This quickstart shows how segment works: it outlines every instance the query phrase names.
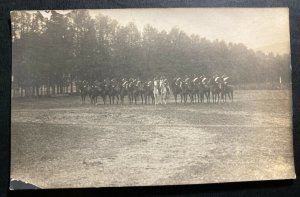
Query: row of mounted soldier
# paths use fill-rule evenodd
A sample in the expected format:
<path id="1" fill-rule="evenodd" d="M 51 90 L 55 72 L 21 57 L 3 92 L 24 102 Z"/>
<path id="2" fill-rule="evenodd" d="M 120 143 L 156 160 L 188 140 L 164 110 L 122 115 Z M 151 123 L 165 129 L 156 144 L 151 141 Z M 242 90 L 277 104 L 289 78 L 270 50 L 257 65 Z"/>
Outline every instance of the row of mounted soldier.
<path id="1" fill-rule="evenodd" d="M 227 102 L 227 97 L 232 103 L 233 99 L 233 87 L 230 83 L 230 78 L 225 75 L 220 76 L 216 75 L 212 77 L 208 78 L 203 75 L 199 77 L 195 76 L 191 77 L 176 77 L 170 80 L 169 80 L 164 76 L 157 76 L 152 80 L 147 80 L 143 81 L 138 78 L 130 78 L 128 79 L 124 78 L 120 80 L 114 79 L 105 79 L 102 81 L 97 80 L 92 82 L 85 80 L 76 82 L 76 86 L 80 92 L 82 103 L 84 104 L 88 95 L 92 104 L 97 104 L 98 100 L 98 97 L 102 97 L 103 103 L 108 104 L 107 98 L 109 98 L 109 104 L 124 104 L 125 97 L 128 97 L 128 104 L 136 104 L 139 102 L 142 104 L 165 104 L 170 101 L 170 95 L 173 95 L 176 105 L 179 101 L 177 100 L 180 96 L 180 103 L 211 103 Z"/>

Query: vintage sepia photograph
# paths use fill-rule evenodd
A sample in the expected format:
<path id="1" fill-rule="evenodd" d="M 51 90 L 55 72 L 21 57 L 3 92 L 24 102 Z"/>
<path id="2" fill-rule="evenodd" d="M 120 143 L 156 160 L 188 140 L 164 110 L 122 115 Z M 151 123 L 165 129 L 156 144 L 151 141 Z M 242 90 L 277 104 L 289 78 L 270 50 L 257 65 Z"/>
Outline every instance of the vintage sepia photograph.
<path id="1" fill-rule="evenodd" d="M 295 179 L 292 127 L 292 103 L 289 16 L 289 8 L 160 8 L 140 9 L 56 10 L 11 11 L 12 59 L 11 114 L 11 190 L 26 189 L 140 186 L 172 185 Z"/>

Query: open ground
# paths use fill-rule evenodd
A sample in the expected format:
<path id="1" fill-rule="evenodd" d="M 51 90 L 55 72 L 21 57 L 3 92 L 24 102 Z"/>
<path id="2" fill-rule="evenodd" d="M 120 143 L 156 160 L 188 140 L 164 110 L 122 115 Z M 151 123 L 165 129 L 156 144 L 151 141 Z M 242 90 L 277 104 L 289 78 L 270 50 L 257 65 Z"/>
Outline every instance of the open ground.
<path id="1" fill-rule="evenodd" d="M 98 187 L 115 186 L 160 185 L 190 184 L 275 179 L 279 177 L 290 178 L 294 172 L 292 148 L 291 98 L 290 91 L 282 90 L 271 90 L 243 91 L 235 91 L 235 99 L 233 103 L 210 104 L 175 104 L 172 99 L 167 105 L 106 105 L 100 104 L 95 106 L 88 104 L 82 105 L 79 96 L 47 98 L 12 99 L 11 150 L 11 178 L 26 181 L 43 188 Z"/>

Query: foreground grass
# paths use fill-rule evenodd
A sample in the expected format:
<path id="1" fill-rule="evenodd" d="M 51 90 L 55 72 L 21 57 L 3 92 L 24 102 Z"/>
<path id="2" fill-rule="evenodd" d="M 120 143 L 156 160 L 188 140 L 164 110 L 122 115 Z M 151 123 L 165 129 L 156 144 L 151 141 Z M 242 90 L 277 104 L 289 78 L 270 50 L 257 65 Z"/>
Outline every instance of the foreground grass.
<path id="1" fill-rule="evenodd" d="M 79 97 L 48 98 L 37 100 L 15 100 L 12 104 L 12 158 L 11 173 L 13 178 L 28 181 L 42 188 L 59 187 L 126 186 L 139 185 L 174 184 L 244 181 L 266 179 L 290 178 L 294 175 L 293 171 L 290 100 L 288 91 L 241 91 L 236 93 L 235 103 L 214 105 L 210 104 L 182 105 L 169 104 L 156 106 L 130 105 L 81 105 Z"/>

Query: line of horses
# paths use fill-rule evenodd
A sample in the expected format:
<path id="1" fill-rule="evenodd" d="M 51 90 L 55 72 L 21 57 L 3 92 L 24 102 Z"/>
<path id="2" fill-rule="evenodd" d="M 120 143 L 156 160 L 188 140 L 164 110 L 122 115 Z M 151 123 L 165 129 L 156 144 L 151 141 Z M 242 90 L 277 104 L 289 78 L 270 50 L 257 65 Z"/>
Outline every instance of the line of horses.
<path id="1" fill-rule="evenodd" d="M 125 97 L 128 97 L 129 104 L 167 104 L 171 94 L 173 94 L 176 105 L 179 101 L 178 99 L 180 96 L 180 103 L 212 103 L 216 104 L 222 102 L 227 102 L 227 99 L 233 103 L 233 86 L 228 84 L 227 77 L 214 77 L 208 78 L 201 76 L 192 78 L 186 77 L 184 78 L 176 77 L 170 80 L 164 77 L 157 77 L 152 80 L 143 81 L 139 79 L 132 78 L 119 80 L 113 79 L 110 80 L 106 79 L 102 81 L 97 80 L 93 82 L 81 81 L 76 81 L 76 86 L 80 92 L 82 104 L 85 104 L 87 96 L 92 104 L 96 104 L 99 102 L 98 97 L 102 97 L 103 104 L 124 104 Z"/>

